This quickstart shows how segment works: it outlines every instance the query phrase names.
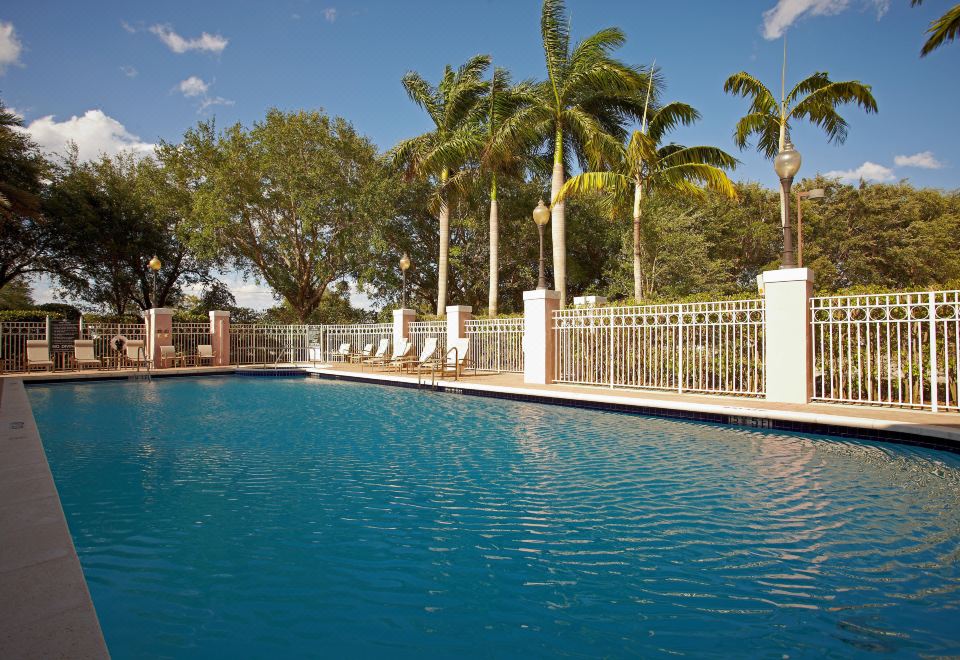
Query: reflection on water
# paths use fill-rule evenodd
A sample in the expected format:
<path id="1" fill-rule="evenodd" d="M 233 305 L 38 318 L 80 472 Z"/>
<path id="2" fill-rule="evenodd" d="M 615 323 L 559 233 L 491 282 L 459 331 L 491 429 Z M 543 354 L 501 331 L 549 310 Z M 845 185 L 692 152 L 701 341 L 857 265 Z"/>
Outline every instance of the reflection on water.
<path id="1" fill-rule="evenodd" d="M 777 656 L 960 653 L 956 614 L 960 599 L 960 457 L 930 450 L 820 438 L 355 384 L 295 380 L 209 379 L 33 387 L 29 390 L 58 487 L 109 645 L 115 657 L 172 657 L 346 655 L 468 656 L 743 655 Z"/>

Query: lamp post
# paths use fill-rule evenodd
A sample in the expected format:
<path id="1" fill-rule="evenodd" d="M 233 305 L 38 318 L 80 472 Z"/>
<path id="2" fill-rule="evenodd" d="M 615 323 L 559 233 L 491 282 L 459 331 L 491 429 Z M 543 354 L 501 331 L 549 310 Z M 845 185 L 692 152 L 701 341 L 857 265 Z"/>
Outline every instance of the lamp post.
<path id="1" fill-rule="evenodd" d="M 544 226 L 549 222 L 551 213 L 549 208 L 545 204 L 541 198 L 538 204 L 532 213 L 533 219 L 538 228 L 539 238 L 539 272 L 537 288 L 543 290 L 547 289 L 545 277 L 545 266 L 543 246 L 543 236 Z"/>
<path id="2" fill-rule="evenodd" d="M 406 309 L 405 299 L 406 301 L 406 273 L 412 263 L 407 253 L 404 253 L 399 262 L 402 273 L 403 280 L 402 291 L 402 308 Z"/>
<path id="3" fill-rule="evenodd" d="M 157 308 L 157 272 L 161 269 L 162 265 L 161 261 L 159 260 L 157 256 L 153 256 L 147 264 L 152 272 L 152 286 L 153 290 L 152 303 L 153 307 Z"/>
<path id="4" fill-rule="evenodd" d="M 803 259 L 803 240 L 802 217 L 802 199 L 819 199 L 825 197 L 825 191 L 821 187 L 804 192 L 798 191 L 797 194 L 797 261 L 798 267 L 802 267 Z"/>
<path id="5" fill-rule="evenodd" d="M 774 159 L 774 169 L 780 179 L 782 190 L 783 216 L 782 220 L 783 238 L 783 251 L 781 269 L 796 268 L 796 256 L 793 244 L 790 210 L 790 190 L 794 176 L 799 171 L 801 163 L 801 156 L 787 136 L 785 144 Z"/>

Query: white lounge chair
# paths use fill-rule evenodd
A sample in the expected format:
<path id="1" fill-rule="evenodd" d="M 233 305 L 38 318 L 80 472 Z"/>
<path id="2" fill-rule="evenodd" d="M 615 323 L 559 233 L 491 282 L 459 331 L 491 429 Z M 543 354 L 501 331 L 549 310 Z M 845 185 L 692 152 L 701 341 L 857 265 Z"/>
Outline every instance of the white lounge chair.
<path id="1" fill-rule="evenodd" d="M 415 367 L 419 370 L 420 366 L 429 363 L 437 352 L 437 337 L 428 337 L 424 342 L 423 349 L 418 357 L 409 356 L 393 361 L 391 366 L 395 366 L 400 373 L 405 369 L 411 370 Z"/>
<path id="2" fill-rule="evenodd" d="M 351 354 L 351 343 L 341 343 L 334 355 L 340 357 L 341 361 L 345 361 L 348 360 Z"/>
<path id="3" fill-rule="evenodd" d="M 140 340 L 127 340 L 125 347 L 125 361 L 127 365 L 134 366 L 138 368 L 142 366 L 147 367 L 152 366 L 152 359 L 147 355 L 144 341 Z"/>
<path id="4" fill-rule="evenodd" d="M 406 357 L 412 352 L 413 346 L 411 342 L 404 338 L 402 338 L 394 345 L 392 353 L 389 357 L 385 356 L 380 359 L 372 358 L 367 362 L 373 366 L 388 367 L 393 363 Z"/>
<path id="5" fill-rule="evenodd" d="M 212 349 L 212 345 L 197 345 L 197 351 L 196 360 L 198 366 L 202 366 L 205 362 L 211 366 L 212 366 L 215 357 Z"/>
<path id="6" fill-rule="evenodd" d="M 350 354 L 349 359 L 350 363 L 360 362 L 368 358 L 372 355 L 373 351 L 373 343 L 367 343 L 360 352 Z"/>
<path id="7" fill-rule="evenodd" d="M 49 350 L 49 343 L 45 340 L 26 340 L 26 350 L 27 370 L 28 372 L 35 368 L 40 368 L 52 371 L 54 367 L 54 362 L 50 359 Z"/>
<path id="8" fill-rule="evenodd" d="M 466 367 L 470 363 L 469 352 L 470 344 L 468 338 L 460 338 L 451 342 L 446 351 L 446 356 L 442 358 L 438 357 L 418 367 L 418 382 L 419 384 L 421 369 L 429 368 L 431 375 L 431 383 L 437 376 L 443 377 L 452 375 L 456 381 L 462 375 Z"/>
<path id="9" fill-rule="evenodd" d="M 165 368 L 170 362 L 175 368 L 182 357 L 177 354 L 175 346 L 171 345 L 160 345 L 160 357 L 159 359 L 161 368 Z"/>
<path id="10" fill-rule="evenodd" d="M 95 367 L 99 370 L 102 366 L 102 361 L 95 357 L 95 353 L 94 340 L 74 340 L 75 353 L 74 354 L 74 361 L 78 369 L 82 369 L 86 367 Z"/>
<path id="11" fill-rule="evenodd" d="M 390 338 L 382 338 L 379 343 L 376 351 L 374 355 L 360 361 L 361 369 L 364 365 L 369 364 L 382 363 L 384 360 L 390 344 Z"/>

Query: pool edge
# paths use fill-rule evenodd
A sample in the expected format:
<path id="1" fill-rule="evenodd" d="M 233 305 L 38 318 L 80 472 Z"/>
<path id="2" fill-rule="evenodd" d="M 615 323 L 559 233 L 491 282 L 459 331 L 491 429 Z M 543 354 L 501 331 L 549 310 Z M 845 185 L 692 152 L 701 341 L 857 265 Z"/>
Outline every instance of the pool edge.
<path id="1" fill-rule="evenodd" d="M 0 657 L 109 658 L 109 653 L 64 513 L 22 379 L 7 378 L 0 386 L 3 390 L 0 402 L 0 534 L 5 541 L 0 547 Z"/>

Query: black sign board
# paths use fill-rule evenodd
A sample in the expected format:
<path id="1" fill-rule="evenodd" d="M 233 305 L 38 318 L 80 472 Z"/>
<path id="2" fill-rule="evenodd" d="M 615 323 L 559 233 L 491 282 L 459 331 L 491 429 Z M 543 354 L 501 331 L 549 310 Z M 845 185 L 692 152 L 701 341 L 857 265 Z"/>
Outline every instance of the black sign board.
<path id="1" fill-rule="evenodd" d="M 50 329 L 49 348 L 51 353 L 58 352 L 73 352 L 74 348 L 74 340 L 79 339 L 79 330 L 78 323 L 74 321 L 60 320 L 50 320 Z"/>

